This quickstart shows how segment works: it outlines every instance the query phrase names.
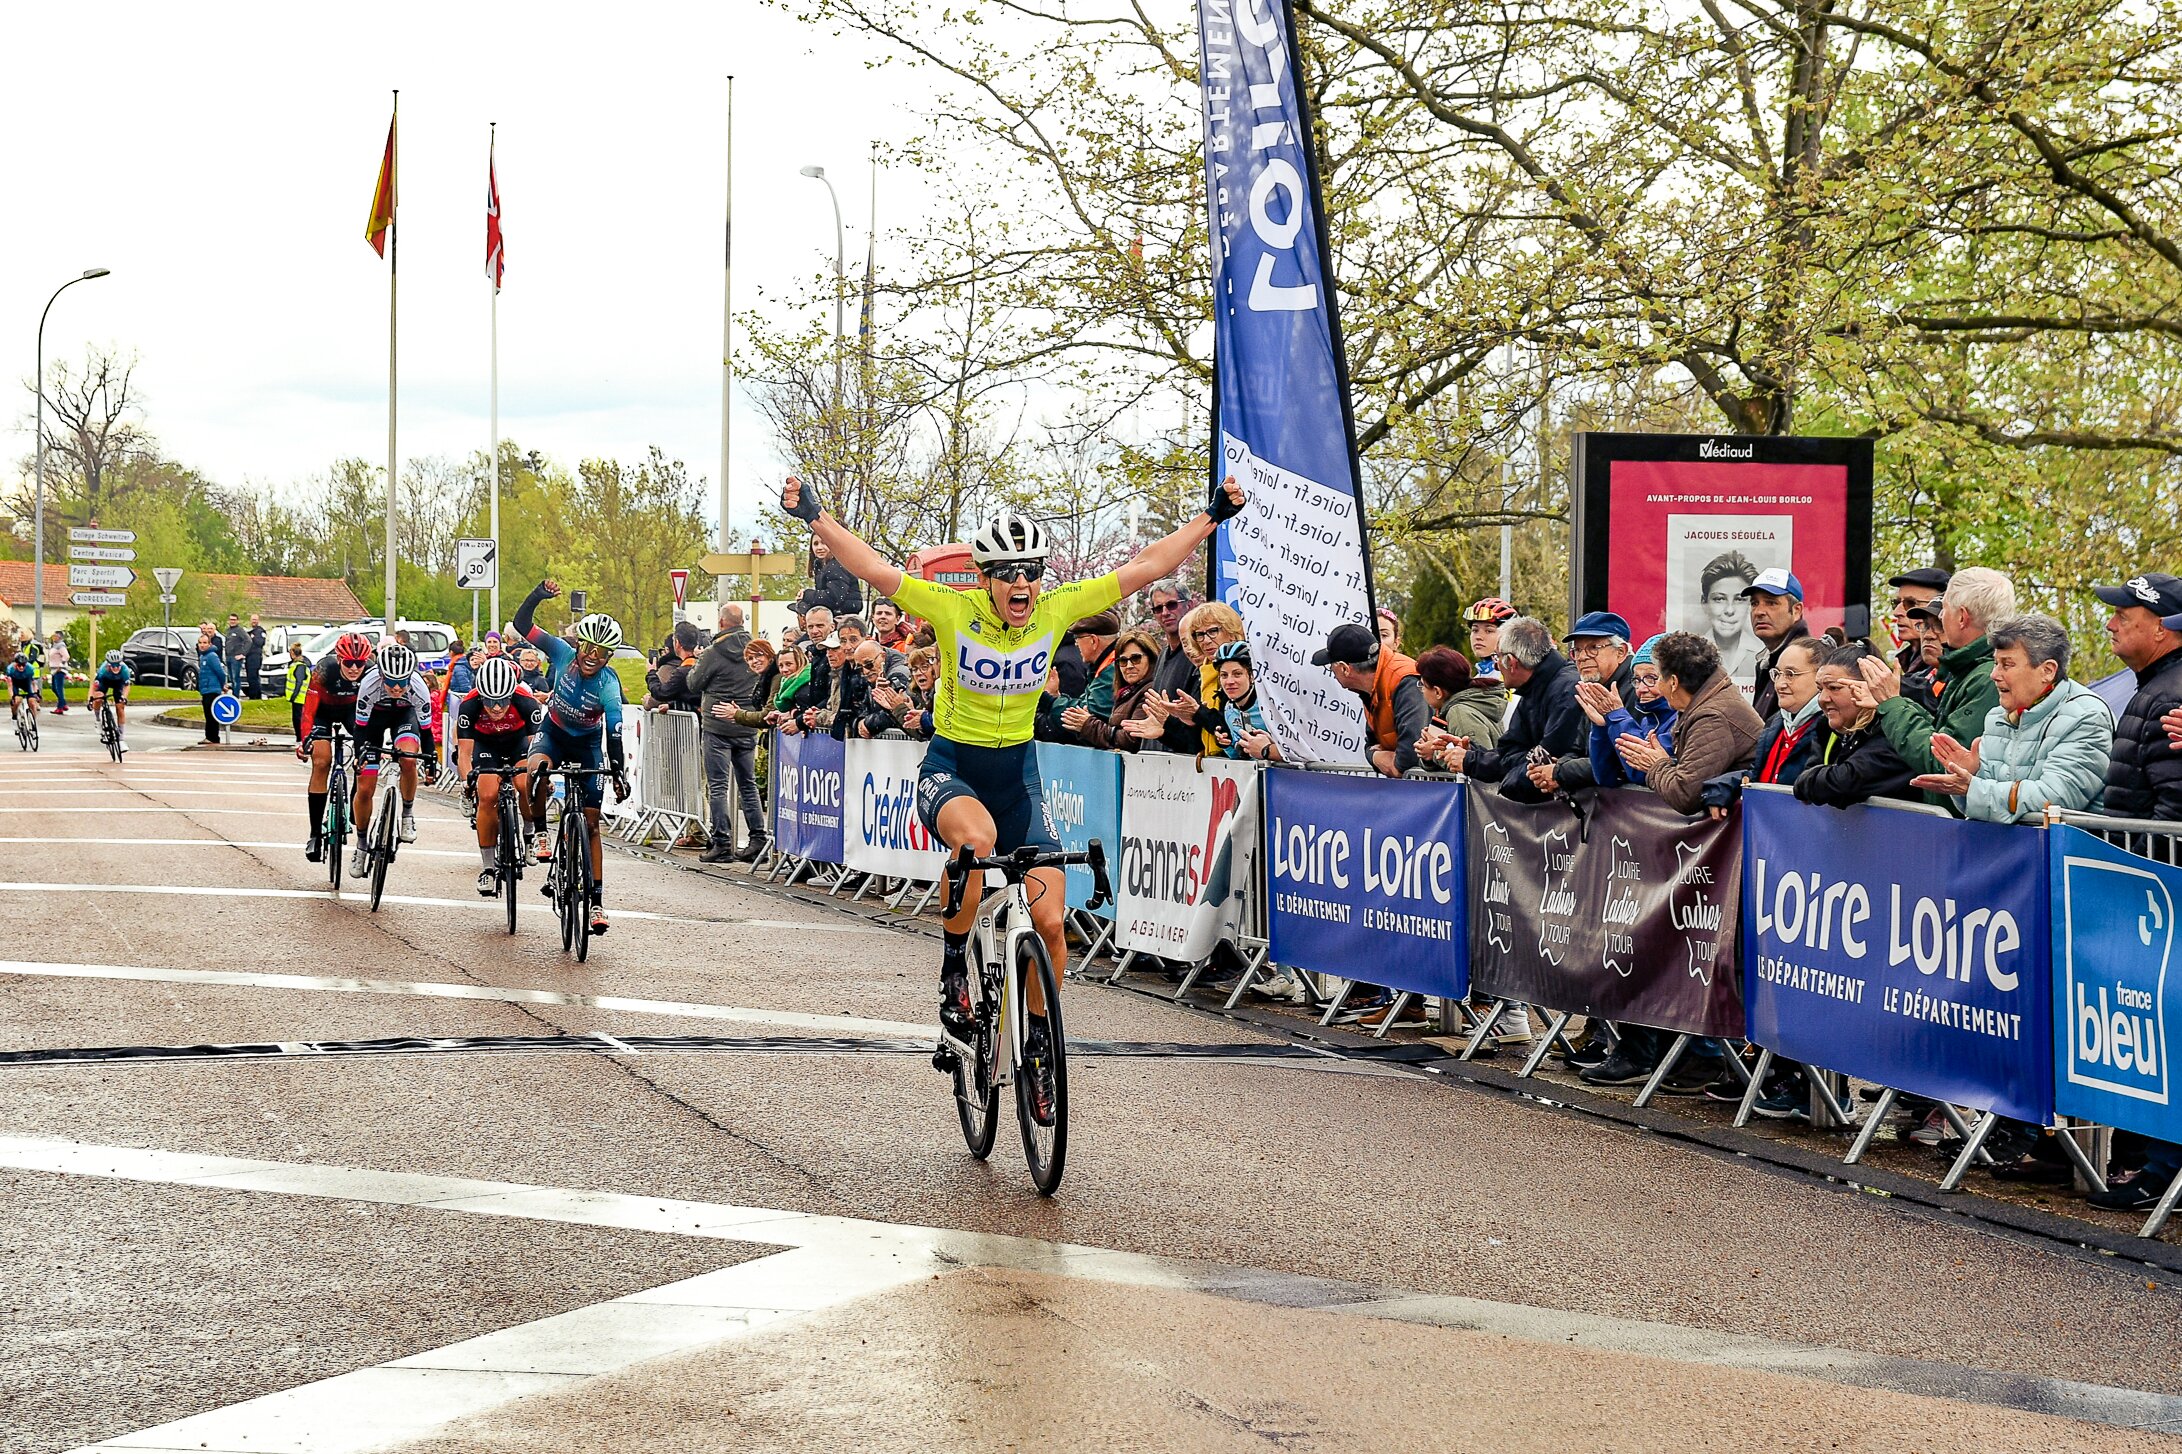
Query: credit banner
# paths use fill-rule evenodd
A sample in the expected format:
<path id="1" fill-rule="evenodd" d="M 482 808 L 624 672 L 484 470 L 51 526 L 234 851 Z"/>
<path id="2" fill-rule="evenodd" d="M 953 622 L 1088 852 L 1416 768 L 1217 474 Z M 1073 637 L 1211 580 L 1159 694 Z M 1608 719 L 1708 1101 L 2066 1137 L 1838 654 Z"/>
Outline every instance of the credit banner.
<path id="1" fill-rule="evenodd" d="M 2182 1121 L 2169 1062 L 2168 1012 L 2182 1026 L 2182 983 L 2171 983 L 2177 901 L 2182 899 L 2182 871 L 2121 851 L 2082 830 L 2060 826 L 2047 830 L 2053 945 L 2052 987 L 2057 1111 L 2169 1141 L 2182 1139 Z"/>
<path id="2" fill-rule="evenodd" d="M 1290 761 L 1363 761 L 1364 723 L 1358 700 L 1307 661 L 1335 624 L 1370 621 L 1366 558 L 1336 301 L 1323 247 L 1323 214 L 1307 115 L 1297 93 L 1293 17 L 1285 0 L 1202 0 L 1199 9 L 1215 347 L 1216 426 L 1213 480 L 1232 474 L 1250 495 L 1249 508 L 1217 531 L 1214 563 L 1217 594 L 1246 618 L 1268 729 Z"/>
<path id="3" fill-rule="evenodd" d="M 1264 775 L 1269 883 L 1268 920 L 1271 958 L 1278 963 L 1448 999 L 1468 994 L 1468 926 L 1462 783 L 1268 768 Z"/>
<path id="4" fill-rule="evenodd" d="M 1049 817 L 1064 848 L 1072 852 L 1085 850 L 1093 839 L 1099 840 L 1107 853 L 1110 882 L 1118 876 L 1121 841 L 1121 765 L 1124 754 L 1040 741 L 1036 749 Z M 1093 893 L 1093 877 L 1088 867 L 1072 866 L 1067 869 L 1067 904 L 1074 908 L 1085 908 Z M 1102 917 L 1114 918 L 1115 906 L 1109 903 L 1096 912 Z"/>
<path id="5" fill-rule="evenodd" d="M 1248 926 L 1248 896 L 1256 890 L 1260 766 L 1149 753 L 1123 755 L 1120 851 L 1112 873 L 1117 896 L 1117 941 L 1121 947 L 1190 963 L 1204 959 L 1221 939 L 1232 939 Z"/>
<path id="6" fill-rule="evenodd" d="M 1742 863 L 1735 821 L 1687 818 L 1641 789 L 1588 794 L 1574 811 L 1565 801 L 1536 805 L 1514 803 L 1489 790 L 1472 793 L 1467 804 L 1467 845 L 1477 903 L 1468 925 L 1472 984 L 1487 994 L 1619 1021 L 1710 1036 L 1740 1036 L 1745 1032 L 1735 950 Z"/>
<path id="7" fill-rule="evenodd" d="M 946 854 L 940 840 L 926 829 L 916 813 L 915 786 L 927 744 L 901 739 L 857 739 L 845 742 L 845 798 L 842 804 L 844 861 L 851 870 L 936 882 L 944 872 Z"/>
<path id="8" fill-rule="evenodd" d="M 843 744 L 829 736 L 775 733 L 772 764 L 775 798 L 775 836 L 781 853 L 836 864 L 843 862 Z"/>
<path id="9" fill-rule="evenodd" d="M 2043 1124 L 2053 1112 L 2045 845 L 2038 830 L 1866 806 L 1843 810 L 1800 803 L 1784 792 L 1753 789 L 1743 795 L 1746 871 L 1744 963 L 1751 1039 L 1789 1057 L 1914 1093 Z"/>

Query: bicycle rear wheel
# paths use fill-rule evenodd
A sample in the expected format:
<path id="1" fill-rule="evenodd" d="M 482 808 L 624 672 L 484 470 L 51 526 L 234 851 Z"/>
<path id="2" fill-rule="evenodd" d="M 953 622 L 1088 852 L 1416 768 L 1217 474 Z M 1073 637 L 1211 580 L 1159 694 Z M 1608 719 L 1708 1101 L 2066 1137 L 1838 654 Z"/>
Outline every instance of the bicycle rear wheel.
<path id="1" fill-rule="evenodd" d="M 371 854 L 369 907 L 375 914 L 380 906 L 388 870 L 394 855 L 397 817 L 393 804 L 398 794 L 398 784 L 390 781 L 380 784 L 381 797 L 375 806 L 368 840 Z"/>
<path id="2" fill-rule="evenodd" d="M 1043 940 L 1033 933 L 1018 938 L 1014 966 L 1013 1003 L 1022 1015 L 1026 1041 L 1032 1021 L 1024 1007 L 1028 987 L 1034 979 L 1042 988 L 1047 1049 L 1040 1062 L 1031 1062 L 1026 1052 L 1015 1068 L 1017 1113 L 1027 1162 L 1035 1187 L 1041 1195 L 1052 1195 L 1059 1184 L 1065 1163 L 1067 1134 L 1067 1088 L 1064 1032 L 1060 1004 L 1060 987 Z"/>
<path id="3" fill-rule="evenodd" d="M 567 869 L 572 878 L 570 895 L 573 908 L 574 955 L 579 963 L 587 961 L 591 935 L 590 909 L 592 905 L 590 851 L 587 819 L 581 808 L 564 813 L 564 821 L 572 824 L 572 830 L 567 836 L 572 855 Z"/>
<path id="4" fill-rule="evenodd" d="M 976 1028 L 969 1057 L 957 1059 L 953 1076 L 957 1112 L 967 1149 L 973 1157 L 982 1161 L 989 1156 L 996 1137 L 999 1099 L 999 1009 L 994 997 L 987 993 L 987 980 L 972 967 L 969 986 L 972 1014 Z"/>

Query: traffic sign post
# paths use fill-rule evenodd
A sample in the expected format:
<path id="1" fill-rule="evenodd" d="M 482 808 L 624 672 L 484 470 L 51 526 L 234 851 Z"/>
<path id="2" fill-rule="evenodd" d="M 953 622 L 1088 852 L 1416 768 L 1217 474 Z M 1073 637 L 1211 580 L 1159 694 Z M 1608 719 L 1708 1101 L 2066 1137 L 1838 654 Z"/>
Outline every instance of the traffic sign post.
<path id="1" fill-rule="evenodd" d="M 673 618 L 678 624 L 686 618 L 686 601 L 687 585 L 691 572 L 686 569 L 676 569 L 669 572 L 673 595 Z"/>
<path id="2" fill-rule="evenodd" d="M 227 735 L 226 729 L 239 719 L 242 709 L 240 700 L 231 692 L 224 691 L 212 699 L 210 711 L 214 723 L 221 728 L 221 740 L 225 742 Z"/>
<path id="3" fill-rule="evenodd" d="M 161 590 L 160 600 L 162 605 L 163 631 L 171 631 L 171 608 L 176 602 L 175 589 L 184 572 L 183 568 L 159 567 L 153 569 L 153 574 Z"/>
<path id="4" fill-rule="evenodd" d="M 492 539 L 466 538 L 455 541 L 455 570 L 457 587 L 468 590 L 489 591 L 497 584 L 497 547 Z"/>

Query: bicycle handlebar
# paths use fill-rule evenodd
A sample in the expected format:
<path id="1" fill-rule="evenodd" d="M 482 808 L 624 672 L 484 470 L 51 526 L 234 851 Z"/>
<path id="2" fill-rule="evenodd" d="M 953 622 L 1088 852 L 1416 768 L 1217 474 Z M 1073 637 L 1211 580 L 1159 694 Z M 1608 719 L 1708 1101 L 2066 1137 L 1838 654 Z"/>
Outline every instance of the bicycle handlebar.
<path id="1" fill-rule="evenodd" d="M 1051 867 L 1088 866 L 1093 874 L 1094 891 L 1085 908 L 1094 911 L 1112 901 L 1114 896 L 1106 871 L 1106 859 L 1102 842 L 1095 839 L 1081 852 L 1054 852 L 1027 845 L 1006 854 L 979 858 L 965 845 L 949 862 L 947 872 L 950 901 L 959 904 L 970 873 L 980 871 L 998 871 L 1009 883 L 1018 883 L 1029 873 L 1037 869 Z"/>

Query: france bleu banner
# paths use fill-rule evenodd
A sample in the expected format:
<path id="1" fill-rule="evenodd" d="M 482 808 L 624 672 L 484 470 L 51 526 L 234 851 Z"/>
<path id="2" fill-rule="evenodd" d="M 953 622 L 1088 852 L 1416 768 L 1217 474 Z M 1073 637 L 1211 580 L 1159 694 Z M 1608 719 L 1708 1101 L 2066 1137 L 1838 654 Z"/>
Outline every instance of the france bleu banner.
<path id="1" fill-rule="evenodd" d="M 2182 1113 L 2169 1063 L 2169 1018 L 2182 1027 L 2182 976 L 2169 976 L 2174 957 L 2176 904 L 2182 900 L 2182 871 L 2122 851 L 2079 829 L 2058 827 L 2047 830 L 2053 944 L 2052 985 L 2057 1111 L 2169 1141 L 2182 1139 Z"/>
<path id="2" fill-rule="evenodd" d="M 1307 116 L 1296 86 L 1293 18 L 1286 0 L 1200 0 L 1200 34 L 1215 343 L 1216 430 L 1211 478 L 1235 477 L 1249 495 L 1249 507 L 1216 536 L 1215 583 L 1219 598 L 1242 613 L 1248 628 L 1268 729 L 1290 761 L 1364 761 L 1364 722 L 1358 701 L 1308 660 L 1337 623 L 1371 621 L 1363 527 L 1338 317 L 1322 237 L 1324 217 Z"/>
<path id="3" fill-rule="evenodd" d="M 771 769 L 775 799 L 775 836 L 781 853 L 834 864 L 843 863 L 843 782 L 845 771 L 843 743 L 828 736 L 775 733 Z"/>
<path id="4" fill-rule="evenodd" d="M 1083 851 L 1096 838 L 1107 852 L 1110 883 L 1118 871 L 1122 788 L 1121 753 L 1039 741 L 1036 750 L 1048 813 L 1063 848 L 1071 852 Z M 1073 908 L 1085 908 L 1093 893 L 1093 877 L 1088 867 L 1070 866 L 1066 871 L 1067 904 Z M 1111 901 L 1097 912 L 1101 917 L 1114 918 L 1115 909 Z"/>
<path id="5" fill-rule="evenodd" d="M 1909 1092 L 2044 1124 L 2054 1109 L 2045 844 L 2039 830 L 1870 806 L 1843 810 L 1800 803 L 1784 792 L 1754 788 L 1745 792 L 1744 967 L 1749 1038 L 1783 1055 Z"/>
<path id="6" fill-rule="evenodd" d="M 1308 772 L 1274 767 L 1264 773 L 1269 852 L 1269 937 L 1273 962 L 1427 995 L 1457 999 L 1468 993 L 1468 937 L 1463 785 L 1449 780 L 1390 780 L 1376 776 Z"/>

